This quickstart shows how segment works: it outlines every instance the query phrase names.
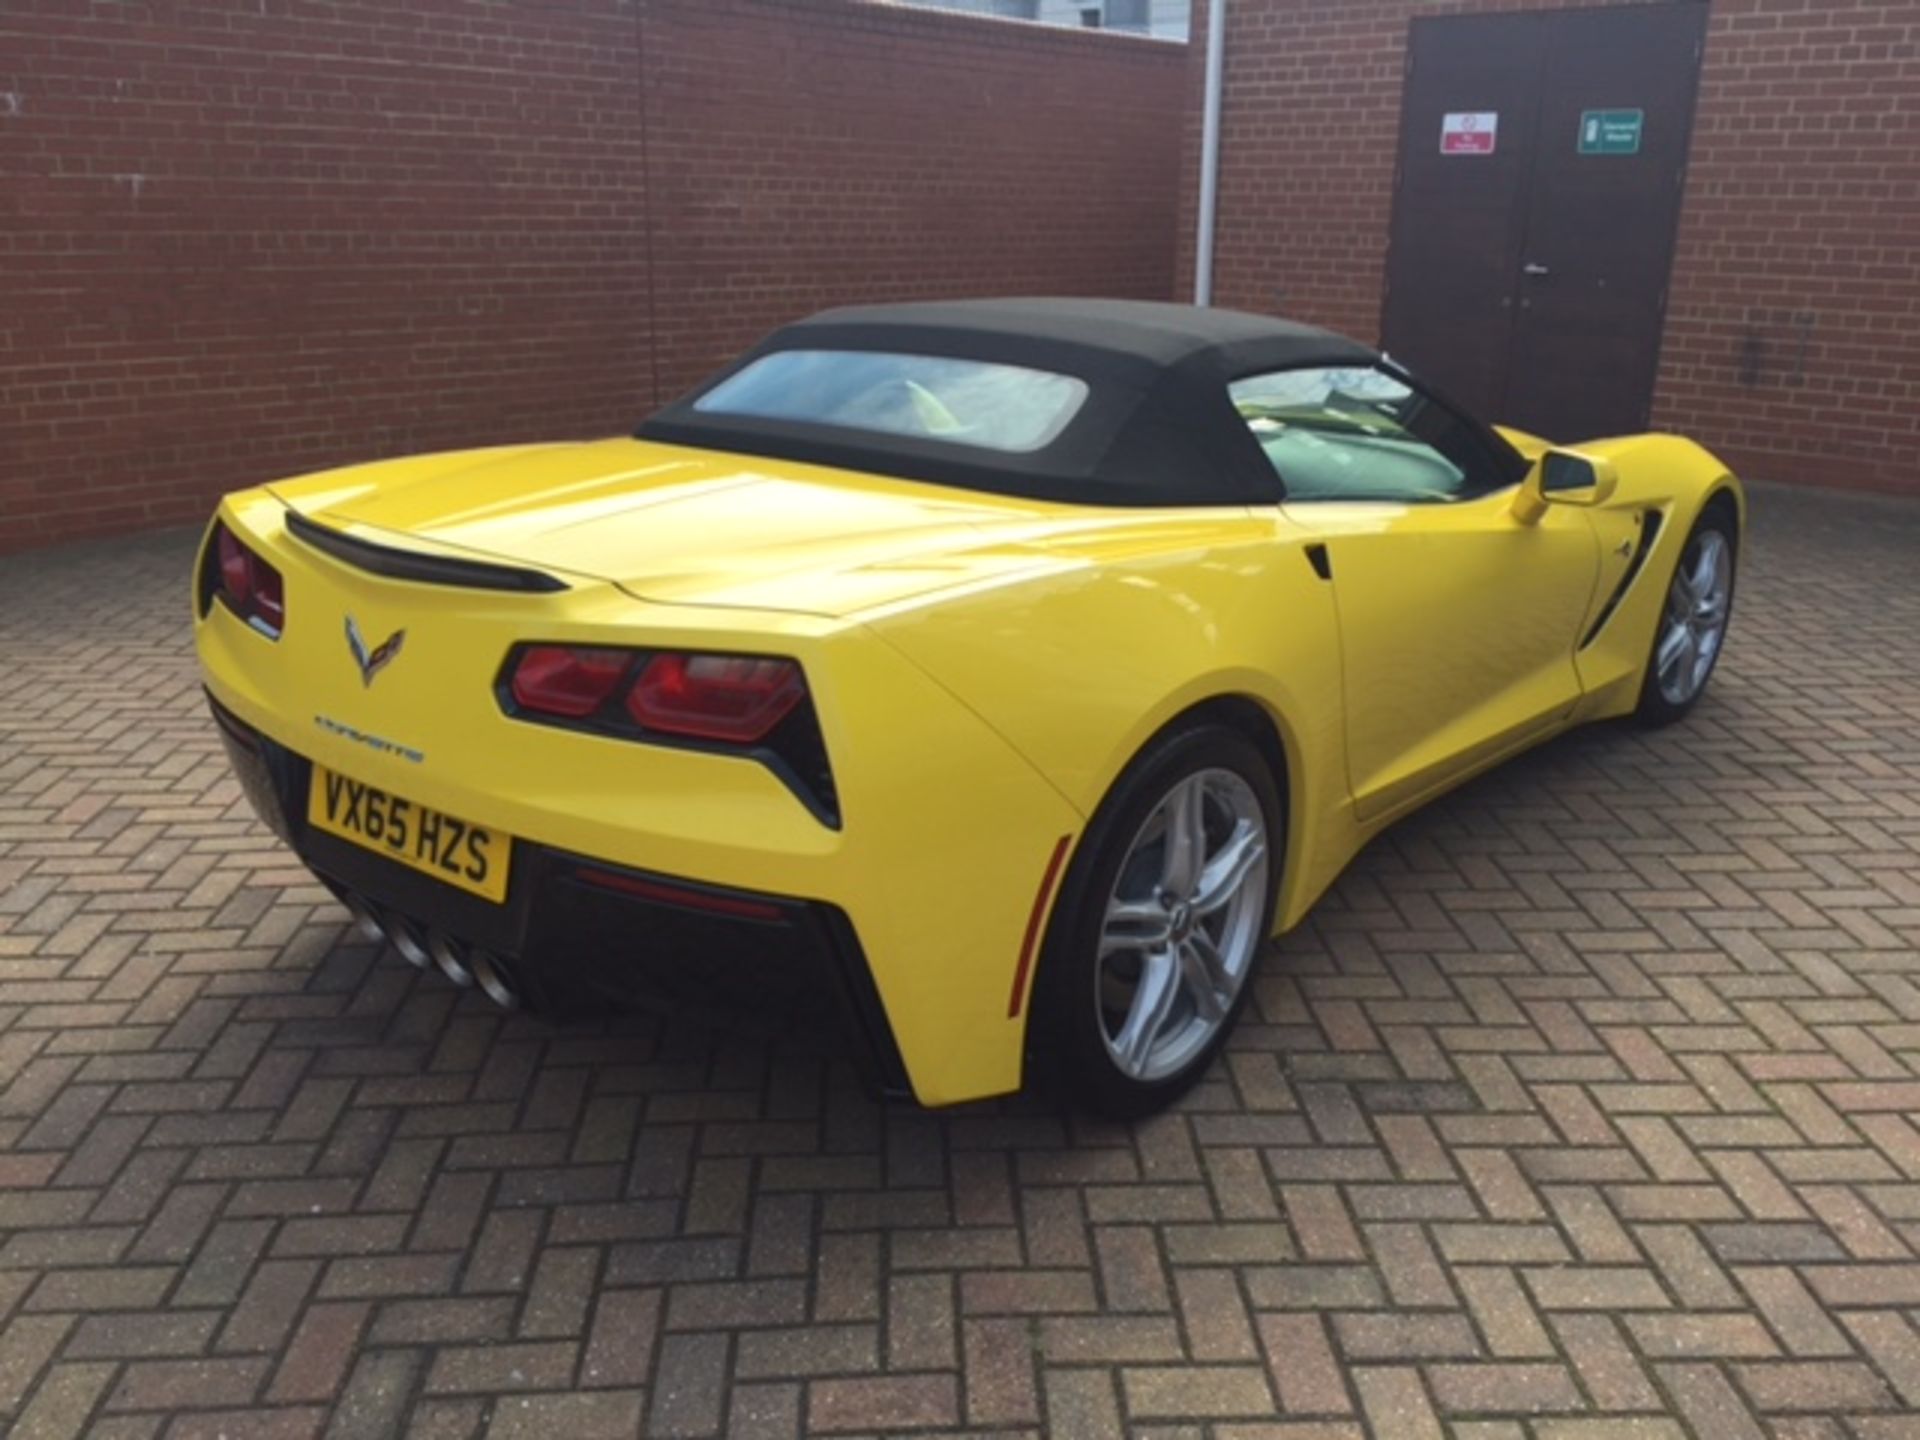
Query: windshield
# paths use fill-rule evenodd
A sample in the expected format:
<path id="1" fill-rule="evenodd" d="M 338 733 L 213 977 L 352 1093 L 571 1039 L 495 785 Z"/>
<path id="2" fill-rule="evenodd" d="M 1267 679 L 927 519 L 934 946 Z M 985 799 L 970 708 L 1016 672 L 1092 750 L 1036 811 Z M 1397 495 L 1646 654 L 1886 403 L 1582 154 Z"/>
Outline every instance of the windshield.
<path id="1" fill-rule="evenodd" d="M 1079 378 L 1002 363 L 873 351 L 829 350 L 782 350 L 764 356 L 714 386 L 693 403 L 696 412 L 802 422 L 948 442 L 1007 453 L 1033 452 L 1055 440 L 1085 402 L 1089 386 Z"/>

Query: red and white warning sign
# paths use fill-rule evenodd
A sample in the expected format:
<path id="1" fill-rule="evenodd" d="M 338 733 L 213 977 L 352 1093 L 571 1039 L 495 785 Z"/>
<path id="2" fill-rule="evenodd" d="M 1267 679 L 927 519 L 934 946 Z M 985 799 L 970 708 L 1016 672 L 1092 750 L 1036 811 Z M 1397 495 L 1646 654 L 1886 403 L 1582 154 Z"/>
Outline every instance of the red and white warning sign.
<path id="1" fill-rule="evenodd" d="M 1497 112 L 1459 112 L 1444 114 L 1441 141 L 1441 154 L 1451 156 L 1490 156 L 1496 152 L 1499 116 Z"/>

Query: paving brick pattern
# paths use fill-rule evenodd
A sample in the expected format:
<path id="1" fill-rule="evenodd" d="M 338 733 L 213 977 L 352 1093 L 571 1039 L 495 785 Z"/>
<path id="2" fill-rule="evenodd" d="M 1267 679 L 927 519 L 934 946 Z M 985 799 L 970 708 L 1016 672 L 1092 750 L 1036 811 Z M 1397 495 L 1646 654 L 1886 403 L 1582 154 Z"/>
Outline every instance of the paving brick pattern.
<path id="1" fill-rule="evenodd" d="M 1653 735 L 1611 726 L 1565 739 L 1473 786 L 1383 838 L 1267 963 L 1227 1064 L 1180 1111 L 1131 1130 L 1069 1117 L 1035 1098 L 936 1116 L 868 1103 L 820 1036 L 635 1017 L 556 1030 L 500 1013 L 348 938 L 341 910 L 249 819 L 200 704 L 183 618 L 188 535 L 9 559 L 0 570 L 0 1426 L 27 1437 L 746 1436 L 962 1431 L 981 1435 L 1522 1440 L 1889 1440 L 1914 1435 L 1920 1376 L 1920 509 L 1763 491 L 1734 641 L 1713 695 L 1687 726 Z"/>

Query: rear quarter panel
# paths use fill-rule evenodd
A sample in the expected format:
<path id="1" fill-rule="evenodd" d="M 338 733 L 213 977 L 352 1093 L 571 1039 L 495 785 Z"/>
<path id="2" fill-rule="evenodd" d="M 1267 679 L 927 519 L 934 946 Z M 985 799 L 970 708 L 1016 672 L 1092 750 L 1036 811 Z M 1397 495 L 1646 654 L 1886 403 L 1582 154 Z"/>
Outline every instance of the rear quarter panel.
<path id="1" fill-rule="evenodd" d="M 1082 814 L 1091 817 L 1128 763 L 1170 722 L 1201 703 L 1226 695 L 1251 699 L 1271 718 L 1286 754 L 1289 834 L 1277 926 L 1292 925 L 1357 845 L 1344 778 L 1339 647 L 1331 586 L 1318 577 L 1304 554 L 1309 538 L 1271 510 L 1170 513 L 1131 533 L 1095 535 L 1058 554 L 1075 562 L 1039 578 L 870 616 L 867 623 L 1002 735 Z"/>

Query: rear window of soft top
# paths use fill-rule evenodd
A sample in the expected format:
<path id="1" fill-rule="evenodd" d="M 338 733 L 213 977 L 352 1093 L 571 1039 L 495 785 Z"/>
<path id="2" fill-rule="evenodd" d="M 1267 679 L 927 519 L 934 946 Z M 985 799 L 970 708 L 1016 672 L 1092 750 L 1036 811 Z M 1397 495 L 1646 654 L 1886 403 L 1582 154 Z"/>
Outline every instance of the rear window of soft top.
<path id="1" fill-rule="evenodd" d="M 998 362 L 875 351 L 794 348 L 764 355 L 713 386 L 693 403 L 695 412 L 805 423 L 950 443 L 1012 454 L 1039 451 L 1059 436 L 1087 400 L 1088 384 L 1076 377 Z"/>

